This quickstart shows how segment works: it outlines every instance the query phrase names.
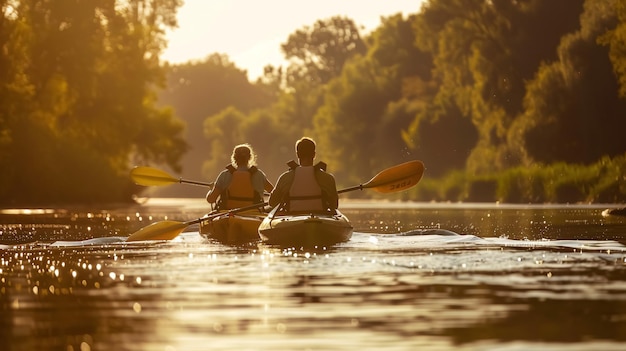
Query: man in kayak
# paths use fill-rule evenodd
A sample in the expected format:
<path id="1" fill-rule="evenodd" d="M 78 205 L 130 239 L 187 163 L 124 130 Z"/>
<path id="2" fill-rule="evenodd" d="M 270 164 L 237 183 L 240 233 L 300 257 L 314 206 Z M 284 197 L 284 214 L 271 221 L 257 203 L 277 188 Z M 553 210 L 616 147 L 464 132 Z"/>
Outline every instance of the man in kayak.
<path id="1" fill-rule="evenodd" d="M 296 142 L 295 148 L 299 163 L 292 161 L 288 163 L 290 170 L 282 174 L 279 178 L 276 186 L 272 192 L 269 199 L 269 204 L 272 208 L 281 204 L 282 210 L 290 212 L 306 212 L 313 211 L 318 212 L 335 211 L 338 207 L 338 194 L 334 176 L 326 171 L 326 165 L 322 162 L 315 164 L 313 163 L 316 155 L 316 145 L 313 139 L 304 137 Z"/>
<path id="2" fill-rule="evenodd" d="M 274 187 L 268 180 L 264 172 L 256 167 L 256 155 L 249 144 L 241 144 L 234 147 L 231 157 L 231 163 L 218 176 L 212 189 L 207 193 L 206 198 L 208 202 L 212 204 L 217 202 L 217 210 L 226 210 L 248 206 L 263 202 L 263 197 L 264 191 L 272 191 Z"/>

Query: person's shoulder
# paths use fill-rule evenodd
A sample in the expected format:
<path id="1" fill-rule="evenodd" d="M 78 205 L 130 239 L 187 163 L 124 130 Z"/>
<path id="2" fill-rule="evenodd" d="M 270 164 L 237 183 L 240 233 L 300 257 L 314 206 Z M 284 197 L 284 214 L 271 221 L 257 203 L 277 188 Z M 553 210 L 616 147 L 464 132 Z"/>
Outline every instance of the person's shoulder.
<path id="1" fill-rule="evenodd" d="M 319 176 L 326 178 L 333 178 L 334 180 L 334 177 L 331 172 L 330 174 L 327 170 L 327 164 L 324 162 L 321 161 L 319 162 L 313 166 Z"/>
<path id="2" fill-rule="evenodd" d="M 295 171 L 293 170 L 287 170 L 289 171 L 285 171 L 279 175 L 278 179 L 279 183 L 281 180 L 284 181 L 288 179 L 293 177 L 295 173 Z"/>
<path id="3" fill-rule="evenodd" d="M 256 171 L 252 173 L 252 176 L 255 177 L 260 177 L 267 178 L 266 174 L 260 169 L 258 168 L 256 168 Z"/>
<path id="4" fill-rule="evenodd" d="M 221 171 L 218 175 L 218 177 L 222 177 L 233 174 L 227 169 L 225 169 Z"/>
<path id="5" fill-rule="evenodd" d="M 333 174 L 323 171 L 324 172 L 320 172 L 320 175 L 325 178 L 327 179 L 331 179 L 334 180 L 335 178 Z"/>
<path id="6" fill-rule="evenodd" d="M 255 166 L 254 167 L 256 168 L 256 172 L 259 173 L 265 174 L 265 173 L 262 169 Z"/>

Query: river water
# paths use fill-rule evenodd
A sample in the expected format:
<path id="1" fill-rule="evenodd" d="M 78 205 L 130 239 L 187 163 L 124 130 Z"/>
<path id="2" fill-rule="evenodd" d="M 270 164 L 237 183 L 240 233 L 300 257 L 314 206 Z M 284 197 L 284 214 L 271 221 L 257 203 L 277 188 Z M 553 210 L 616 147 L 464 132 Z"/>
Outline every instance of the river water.
<path id="1" fill-rule="evenodd" d="M 101 209 L 0 209 L 0 351 L 45 350 L 83 351 L 98 350 L 501 350 L 626 350 L 626 217 L 603 217 L 601 213 L 608 205 L 540 205 L 458 204 L 342 202 L 342 211 L 350 218 L 356 230 L 350 242 L 317 251 L 283 250 L 258 244 L 238 247 L 225 246 L 203 239 L 193 226 L 172 241 L 125 243 L 127 235 L 153 222 L 166 219 L 184 221 L 197 218 L 207 210 L 200 200 L 153 199 L 142 205 Z"/>

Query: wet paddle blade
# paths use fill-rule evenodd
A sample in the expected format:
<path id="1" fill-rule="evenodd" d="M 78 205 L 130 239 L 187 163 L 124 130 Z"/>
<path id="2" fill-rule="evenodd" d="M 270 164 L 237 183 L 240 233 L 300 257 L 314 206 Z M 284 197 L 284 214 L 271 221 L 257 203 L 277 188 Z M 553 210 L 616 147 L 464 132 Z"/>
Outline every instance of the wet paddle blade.
<path id="1" fill-rule="evenodd" d="M 156 222 L 142 228 L 128 237 L 126 241 L 128 242 L 135 241 L 160 240 L 171 240 L 178 236 L 189 225 L 188 223 L 173 221 L 162 221 L 160 222 Z"/>
<path id="2" fill-rule="evenodd" d="M 423 162 L 415 160 L 417 161 L 411 161 L 386 169 L 380 172 L 369 181 L 363 185 L 363 188 L 370 188 L 380 193 L 392 193 L 406 190 L 416 185 L 422 178 L 424 170 L 424 166 Z"/>
<path id="3" fill-rule="evenodd" d="M 131 169 L 131 177 L 136 184 L 144 186 L 161 186 L 179 182 L 179 179 L 175 178 L 169 174 L 161 170 L 150 167 L 143 166 L 139 166 Z"/>

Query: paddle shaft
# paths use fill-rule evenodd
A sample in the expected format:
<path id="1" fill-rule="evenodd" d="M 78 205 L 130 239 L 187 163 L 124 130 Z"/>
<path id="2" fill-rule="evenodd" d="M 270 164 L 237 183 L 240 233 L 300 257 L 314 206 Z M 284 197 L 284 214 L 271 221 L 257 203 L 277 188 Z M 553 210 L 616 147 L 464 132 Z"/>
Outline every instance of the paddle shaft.
<path id="1" fill-rule="evenodd" d="M 145 166 L 137 166 L 131 172 L 131 178 L 134 180 L 136 184 L 144 186 L 166 186 L 175 183 L 187 184 L 211 188 L 215 185 L 215 181 L 210 183 L 174 177 L 168 173 L 162 170 Z M 266 191 L 263 195 L 270 195 Z"/>
<path id="2" fill-rule="evenodd" d="M 232 214 L 244 211 L 249 210 L 255 209 L 267 205 L 267 202 L 261 202 L 263 203 L 258 203 L 251 205 L 230 210 L 223 212 L 216 213 L 212 214 L 199 218 L 189 221 L 183 223 L 189 225 L 199 223 L 207 219 L 211 219 L 225 214 Z"/>
<path id="3" fill-rule="evenodd" d="M 222 212 L 210 214 L 200 218 L 192 219 L 193 220 L 182 223 L 188 226 L 199 223 L 205 220 L 214 218 L 222 215 L 229 214 L 251 210 L 267 205 L 267 202 L 259 202 L 259 203 L 248 206 L 235 208 L 229 211 Z"/>
<path id="4" fill-rule="evenodd" d="M 338 194 L 339 194 L 356 190 L 360 190 L 364 189 L 363 185 L 357 185 L 359 186 L 355 186 L 339 190 L 338 189 Z"/>
<path id="5" fill-rule="evenodd" d="M 213 182 L 209 183 L 196 181 L 181 179 L 183 178 L 179 178 L 178 182 L 181 183 L 194 185 L 206 187 L 211 187 L 215 184 Z"/>

